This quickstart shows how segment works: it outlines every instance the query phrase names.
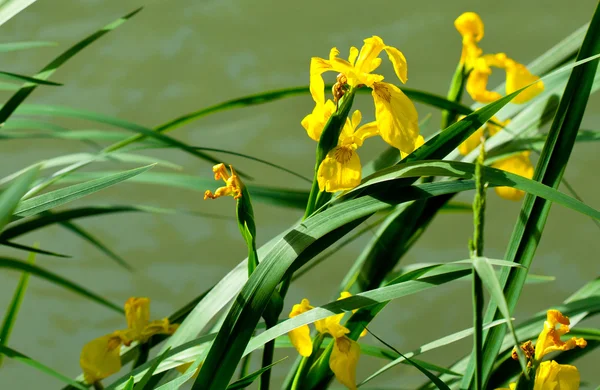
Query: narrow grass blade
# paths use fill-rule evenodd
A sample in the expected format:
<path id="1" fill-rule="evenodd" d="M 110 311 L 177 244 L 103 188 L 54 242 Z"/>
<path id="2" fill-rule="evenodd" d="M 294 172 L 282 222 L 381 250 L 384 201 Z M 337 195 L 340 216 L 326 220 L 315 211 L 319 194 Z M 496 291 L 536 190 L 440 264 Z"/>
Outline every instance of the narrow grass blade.
<path id="1" fill-rule="evenodd" d="M 68 221 L 59 222 L 61 226 L 77 235 L 90 243 L 122 267 L 129 271 L 133 271 L 133 268 L 122 258 L 111 250 L 90 233 L 85 230 L 76 224 Z"/>
<path id="2" fill-rule="evenodd" d="M 9 20 L 24 9 L 35 2 L 37 0 L 8 0 L 4 2 L 0 8 L 0 26 L 7 22 Z"/>
<path id="3" fill-rule="evenodd" d="M 93 34 L 85 38 L 68 49 L 53 60 L 34 76 L 35 78 L 44 80 L 51 76 L 58 68 L 86 47 L 107 33 L 113 30 L 138 13 L 142 9 L 140 8 L 128 14 L 105 26 L 100 30 Z M 0 109 L 0 123 L 4 123 L 26 98 L 38 87 L 34 85 L 27 84 L 17 91 Z M 9 15 L 6 8 L 10 9 L 12 4 L 17 3 L 30 3 L 34 1 L 28 0 L 22 1 L 14 0 L 8 6 L 4 6 L 0 11 L 0 26 L 5 21 L 4 18 Z"/>
<path id="4" fill-rule="evenodd" d="M 149 173 L 132 178 L 131 182 L 157 185 L 161 185 L 198 191 L 204 193 L 207 189 L 211 189 L 215 187 L 216 183 L 214 179 L 183 174 L 158 172 L 147 172 Z M 279 188 L 256 185 L 246 185 L 247 188 L 253 200 L 276 205 L 293 208 L 304 209 L 308 198 L 308 191 Z M 114 174 L 114 171 L 104 171 L 102 172 L 94 172 L 76 173 L 60 181 L 64 182 L 77 181 Z"/>
<path id="5" fill-rule="evenodd" d="M 413 351 L 407 353 L 391 362 L 361 382 L 359 386 L 363 385 L 395 366 L 403 362 L 406 357 L 410 358 L 417 355 L 439 348 L 469 337 L 473 334 L 473 328 L 468 328 L 423 345 L 417 348 Z M 484 329 L 489 329 L 505 323 L 505 320 L 497 320 L 484 326 Z"/>
<path id="6" fill-rule="evenodd" d="M 6 241 L 0 241 L 0 245 L 1 245 L 24 251 L 47 255 L 57 257 L 66 258 L 70 258 L 71 256 L 55 252 L 29 246 L 12 242 Z"/>
<path id="7" fill-rule="evenodd" d="M 31 358 L 13 349 L 6 346 L 0 344 L 0 354 L 5 355 L 9 358 L 22 363 L 30 366 L 43 373 L 53 377 L 65 383 L 78 389 L 85 390 L 88 388 L 80 383 L 75 381 L 64 375 L 63 375 L 38 361 Z"/>
<path id="8" fill-rule="evenodd" d="M 0 268 L 5 268 L 23 272 L 27 272 L 55 284 L 72 291 L 120 313 L 124 312 L 120 306 L 112 303 L 92 292 L 60 276 L 34 265 L 23 262 L 15 259 L 4 257 L 0 257 Z"/>
<path id="9" fill-rule="evenodd" d="M 188 210 L 173 209 L 142 205 L 92 205 L 52 212 L 48 211 L 37 215 L 33 218 L 21 220 L 12 224 L 0 233 L 0 241 L 8 240 L 51 225 L 67 221 L 71 221 L 83 218 L 113 214 L 118 213 L 137 212 L 163 214 L 180 214 L 215 219 L 232 220 L 236 217 L 199 212 Z"/>
<path id="10" fill-rule="evenodd" d="M 134 390 L 134 384 L 135 384 L 133 376 L 132 378 L 131 376 L 127 382 L 126 381 L 124 388 L 123 386 L 123 390 Z"/>
<path id="11" fill-rule="evenodd" d="M 473 264 L 474 268 L 493 299 L 504 317 L 508 326 L 514 341 L 514 345 L 517 351 L 522 372 L 526 375 L 527 365 L 525 358 L 522 353 L 519 353 L 520 349 L 520 343 L 513 325 L 509 309 L 503 293 L 502 288 L 491 263 L 485 257 L 477 257 L 473 259 Z"/>
<path id="12" fill-rule="evenodd" d="M 27 272 L 22 273 L 18 284 L 16 288 L 12 299 L 6 311 L 0 331 L 0 347 L 7 345 L 19 311 L 27 289 L 30 274 Z M 32 265 L 35 263 L 35 253 L 30 253 L 27 262 Z M 0 366 L 1 368 L 4 355 L 0 352 Z"/>
<path id="13" fill-rule="evenodd" d="M 448 386 L 435 375 L 430 372 L 415 361 L 405 356 L 390 345 L 367 329 L 370 334 L 383 344 L 395 352 L 403 358 L 410 364 L 416 368 L 424 374 L 429 380 L 433 382 L 438 389 L 443 390 L 451 390 Z"/>
<path id="14" fill-rule="evenodd" d="M 33 183 L 37 176 L 39 171 L 39 167 L 33 167 L 22 173 L 14 183 L 7 189 L 0 194 L 0 231 L 2 231 L 11 218 L 14 212 L 17 208 L 18 203 L 28 190 Z"/>
<path id="15" fill-rule="evenodd" d="M 39 41 L 24 41 L 22 42 L 16 42 L 0 43 L 0 53 L 29 49 L 45 47 L 57 46 L 57 42 Z"/>
<path id="16" fill-rule="evenodd" d="M 14 214 L 21 217 L 31 216 L 75 200 L 134 177 L 150 169 L 153 165 L 134 169 L 110 175 L 83 183 L 74 185 L 40 195 L 24 201 L 15 209 Z"/>
<path id="17" fill-rule="evenodd" d="M 288 357 L 285 357 L 256 371 L 234 382 L 227 386 L 227 390 L 234 390 L 243 389 L 249 386 L 256 380 L 265 372 L 269 370 L 274 366 L 284 361 Z"/>
<path id="18" fill-rule="evenodd" d="M 148 370 L 144 375 L 140 381 L 135 385 L 135 390 L 144 390 L 145 386 L 149 382 L 160 363 L 167 357 L 170 348 L 168 348 L 156 359 L 154 359 L 152 364 Z M 130 381 L 133 382 L 135 378 L 131 377 Z"/>
<path id="19" fill-rule="evenodd" d="M 22 82 L 35 84 L 39 85 L 56 86 L 62 86 L 63 84 L 33 77 L 18 74 L 4 71 L 0 71 L 0 78 Z"/>

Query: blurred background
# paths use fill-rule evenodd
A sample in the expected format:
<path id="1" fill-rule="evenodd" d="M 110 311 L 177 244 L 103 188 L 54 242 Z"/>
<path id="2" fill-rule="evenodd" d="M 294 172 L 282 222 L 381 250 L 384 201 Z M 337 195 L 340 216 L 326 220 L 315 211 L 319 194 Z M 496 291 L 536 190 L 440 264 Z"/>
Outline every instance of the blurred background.
<path id="1" fill-rule="evenodd" d="M 379 34 L 387 44 L 401 49 L 409 62 L 409 87 L 445 95 L 461 51 L 461 39 L 452 22 L 465 10 L 479 13 L 485 24 L 485 37 L 480 44 L 486 53 L 504 52 L 525 65 L 590 20 L 596 1 L 443 1 L 321 1 L 283 2 L 219 0 L 141 1 L 38 1 L 1 27 L 3 42 L 49 39 L 60 46 L 1 54 L 3 70 L 33 75 L 61 51 L 110 22 L 140 6 L 146 6 L 138 15 L 76 56 L 51 77 L 65 86 L 39 88 L 26 102 L 58 105 L 99 112 L 153 127 L 181 115 L 230 99 L 274 89 L 307 85 L 310 56 L 326 57 L 334 45 L 346 56 L 350 45 L 360 47 L 364 38 Z M 83 285 L 114 302 L 121 303 L 131 296 L 150 296 L 152 319 L 167 316 L 215 283 L 246 256 L 246 249 L 234 220 L 191 216 L 129 213 L 79 220 L 80 224 L 135 268 L 129 273 L 98 250 L 57 225 L 22 237 L 17 242 L 72 255 L 68 260 L 38 255 L 37 265 Z M 227 149 L 260 157 L 312 178 L 315 145 L 299 122 L 314 106 L 308 94 L 272 103 L 208 116 L 170 134 L 192 145 Z M 32 277 L 9 345 L 67 375 L 79 375 L 79 351 L 86 341 L 125 326 L 124 319 L 103 307 L 59 287 Z M 554 206 L 530 273 L 557 277 L 553 282 L 527 285 L 515 314 L 517 321 L 559 303 L 585 283 L 600 275 L 598 227 L 579 213 Z M 403 353 L 427 342 L 471 326 L 470 282 L 457 282 L 391 303 L 369 328 Z M 234 200 L 203 201 L 200 192 L 126 182 L 83 199 L 72 206 L 103 203 L 151 205 L 210 213 L 230 218 L 234 216 Z M 470 213 L 441 213 L 401 263 L 444 262 L 468 258 L 468 241 L 473 231 Z M 369 232 L 292 284 L 284 312 L 305 296 L 316 306 L 334 300 L 339 282 L 373 232 Z M 1 141 L 0 175 L 5 176 L 38 160 L 92 149 L 78 141 Z M 588 205 L 599 209 L 598 190 L 596 144 L 577 144 L 564 176 Z M 521 204 L 500 199 L 490 192 L 486 234 L 486 256 L 502 258 Z M 7 358 L 0 374 L 0 389 L 62 387 L 59 381 Z M 300 218 L 302 211 L 255 203 L 259 245 L 265 242 Z M 224 160 L 243 167 L 261 185 L 309 190 L 308 184 L 293 176 L 254 162 L 223 155 Z M 399 365 L 365 387 L 414 388 L 424 377 L 413 368 Z M 211 178 L 211 165 L 183 153 L 164 149 L 145 153 L 184 166 L 184 173 Z M 471 339 L 422 356 L 426 361 L 445 366 L 470 351 Z M 600 382 L 596 352 L 577 363 L 585 383 L 582 388 L 595 388 Z M 9 304 L 20 274 L 4 271 L 0 275 L 0 311 Z M 600 119 L 600 97 L 592 96 L 581 128 L 596 130 Z M 433 115 L 422 130 L 426 137 L 438 130 L 439 111 L 418 104 L 420 118 Z M 359 381 L 386 363 L 363 355 L 358 374 Z M 359 151 L 365 163 L 386 148 L 382 141 L 373 139 Z M 365 121 L 373 120 L 373 109 L 366 96 L 357 97 Z M 89 122 L 54 120 L 72 129 L 103 129 Z M 391 82 L 398 83 L 386 59 L 381 71 Z M 286 372 L 283 364 L 274 369 L 274 384 L 280 383 Z M 278 356 L 290 355 L 289 364 L 296 356 L 295 350 L 279 350 Z M 94 170 L 116 169 L 107 163 L 93 165 Z M 470 203 L 473 194 L 465 193 L 456 199 Z M 23 252 L 5 253 L 23 258 Z M 586 326 L 599 326 L 597 319 Z M 11 95 L 4 90 L 3 101 Z"/>

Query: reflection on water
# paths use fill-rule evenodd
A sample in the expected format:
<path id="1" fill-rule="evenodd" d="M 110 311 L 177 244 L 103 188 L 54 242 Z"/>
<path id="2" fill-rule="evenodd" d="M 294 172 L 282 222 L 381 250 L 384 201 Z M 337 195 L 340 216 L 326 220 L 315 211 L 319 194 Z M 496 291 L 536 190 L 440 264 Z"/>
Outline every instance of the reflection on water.
<path id="1" fill-rule="evenodd" d="M 401 49 L 409 60 L 409 87 L 444 94 L 460 53 L 460 37 L 453 27 L 453 19 L 466 9 L 480 12 L 486 24 L 485 51 L 506 51 L 525 64 L 590 19 L 595 1 L 580 0 L 575 8 L 567 2 L 551 0 L 541 10 L 534 2 L 510 1 L 481 3 L 463 1 L 429 3 L 421 1 L 385 2 L 246 2 L 232 0 L 195 2 L 153 2 L 132 20 L 106 36 L 62 67 L 52 78 L 66 86 L 38 88 L 28 102 L 68 106 L 113 115 L 152 127 L 180 115 L 238 96 L 308 83 L 309 57 L 326 56 L 333 45 L 344 51 L 372 34 L 380 35 L 387 43 Z M 135 271 L 130 274 L 93 247 L 57 226 L 20 238 L 19 242 L 73 255 L 68 260 L 39 256 L 38 265 L 82 284 L 113 301 L 122 303 L 131 295 L 151 297 L 153 314 L 166 316 L 217 281 L 246 255 L 235 222 L 187 216 L 132 213 L 85 220 L 78 222 L 131 264 Z M 315 146 L 298 123 L 313 108 L 309 96 L 302 96 L 270 104 L 213 115 L 179 129 L 174 135 L 189 144 L 229 149 L 255 155 L 311 177 Z M 9 345 L 70 376 L 77 375 L 79 350 L 85 341 L 123 326 L 124 320 L 102 307 L 33 277 Z M 560 301 L 585 282 L 599 274 L 597 230 L 588 219 L 557 206 L 549 219 L 532 273 L 557 276 L 556 283 L 527 286 L 515 315 L 519 320 Z M 140 1 L 106 2 L 92 0 L 75 2 L 38 2 L 2 27 L 3 41 L 52 40 L 61 46 L 2 54 L 3 70 L 33 75 L 61 49 L 144 3 Z M 370 328 L 398 349 L 409 350 L 426 342 L 470 326 L 470 288 L 466 281 L 393 302 Z M 204 204 L 199 192 L 124 183 L 80 201 L 76 204 L 141 204 L 233 215 L 233 202 L 228 199 Z M 458 260 L 468 256 L 467 242 L 471 232 L 471 215 L 443 214 L 404 259 L 404 263 Z M 332 300 L 339 281 L 368 238 L 368 234 L 299 280 L 290 290 L 289 303 L 308 296 L 315 305 Z M 81 143 L 43 140 L 1 142 L 3 176 L 37 160 L 91 149 Z M 490 257 L 502 257 L 520 206 L 491 196 L 485 250 Z M 594 207 L 599 185 L 585 177 L 592 177 L 597 163 L 594 144 L 577 146 L 566 176 L 581 196 Z M 57 388 L 61 383 L 16 362 L 7 361 L 0 377 L 0 388 L 38 388 L 47 384 Z M 295 221 L 302 212 L 256 204 L 259 243 L 263 243 Z M 302 180 L 259 164 L 223 156 L 254 174 L 257 183 L 292 188 L 308 188 Z M 210 177 L 210 165 L 182 153 L 164 150 L 147 153 L 183 165 L 186 173 Z M 422 380 L 421 374 L 409 367 L 398 367 L 371 384 L 396 387 L 400 376 L 406 389 Z M 444 365 L 469 350 L 469 341 L 427 355 L 430 362 Z M 0 276 L 0 308 L 8 304 L 19 275 L 7 271 Z M 593 354 L 580 364 L 581 376 L 593 384 L 600 382 Z M 596 129 L 600 118 L 599 99 L 591 99 L 583 128 Z M 360 151 L 365 162 L 383 149 L 383 144 L 373 140 Z M 363 356 L 359 375 L 360 379 L 384 363 Z M 57 121 L 71 129 L 104 129 L 81 120 Z M 424 133 L 434 132 L 440 116 L 435 112 Z M 358 99 L 365 116 L 372 112 L 371 103 Z M 434 110 L 418 105 L 421 118 Z M 275 370 L 274 379 L 282 381 L 284 369 Z M 383 74 L 394 75 L 388 64 L 383 64 Z M 96 169 L 115 169 L 114 165 L 105 163 Z M 469 202 L 469 193 L 459 198 Z M 292 351 L 278 351 L 281 357 Z"/>

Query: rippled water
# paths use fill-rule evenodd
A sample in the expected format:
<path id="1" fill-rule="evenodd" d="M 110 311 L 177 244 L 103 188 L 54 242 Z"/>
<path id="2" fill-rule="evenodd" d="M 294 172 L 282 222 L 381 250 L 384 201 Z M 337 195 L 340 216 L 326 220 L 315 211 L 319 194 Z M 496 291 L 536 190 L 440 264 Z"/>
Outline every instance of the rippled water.
<path id="1" fill-rule="evenodd" d="M 590 19 L 596 1 L 515 1 L 479 2 L 462 0 L 450 2 L 401 1 L 289 2 L 196 1 L 162 2 L 80 0 L 76 1 L 39 1 L 2 27 L 2 41 L 49 40 L 58 42 L 60 47 L 2 54 L 3 70 L 32 75 L 59 52 L 86 35 L 142 4 L 147 6 L 140 14 L 75 57 L 51 78 L 66 86 L 39 88 L 27 101 L 97 111 L 152 127 L 180 115 L 235 97 L 307 83 L 310 56 L 326 56 L 333 45 L 345 53 L 350 45 L 360 45 L 363 38 L 376 34 L 403 51 L 409 62 L 409 87 L 444 94 L 460 53 L 460 38 L 453 26 L 453 19 L 465 10 L 479 11 L 487 26 L 482 46 L 486 52 L 504 51 L 523 63 L 530 61 Z M 84 285 L 115 302 L 124 302 L 130 295 L 151 297 L 153 318 L 168 315 L 221 278 L 245 256 L 245 248 L 233 221 L 176 215 L 124 214 L 81 220 L 80 224 L 130 263 L 135 270 L 132 274 L 58 225 L 23 237 L 18 242 L 72 255 L 69 259 L 38 256 L 38 265 Z M 69 376 L 77 376 L 80 347 L 88 340 L 124 326 L 124 320 L 105 308 L 33 277 L 9 345 Z M 246 152 L 310 176 L 315 146 L 298 123 L 313 107 L 309 96 L 301 96 L 274 103 L 217 114 L 188 125 L 172 134 L 187 143 Z M 600 273 L 598 230 L 589 219 L 556 205 L 550 217 L 531 273 L 557 276 L 555 283 L 526 286 L 515 316 L 519 320 L 560 301 Z M 470 325 L 470 285 L 466 282 L 456 282 L 443 288 L 396 301 L 372 324 L 371 329 L 403 352 Z M 123 184 L 78 201 L 76 205 L 105 203 L 157 205 L 233 216 L 232 201 L 202 202 L 201 193 L 163 187 Z M 468 257 L 467 242 L 472 230 L 469 214 L 441 214 L 402 262 L 450 261 Z M 341 278 L 370 235 L 345 248 L 292 286 L 287 305 L 306 296 L 317 305 L 331 300 Z M 0 142 L 1 159 L 0 174 L 5 175 L 38 160 L 91 149 L 78 142 L 38 140 Z M 597 172 L 596 144 L 577 145 L 565 176 L 588 204 L 599 208 Z M 491 257 L 502 257 L 520 206 L 490 195 L 486 252 Z M 9 359 L 0 372 L 0 389 L 57 388 L 60 382 Z M 300 217 L 300 211 L 255 204 L 259 243 L 265 242 Z M 292 188 L 308 188 L 301 180 L 258 164 L 229 157 L 254 175 L 257 183 Z M 402 366 L 370 383 L 389 388 L 409 388 L 423 379 L 414 369 Z M 149 154 L 183 165 L 186 173 L 210 177 L 210 165 L 184 154 L 165 150 Z M 447 364 L 469 349 L 469 341 L 423 356 L 435 364 Z M 579 363 L 583 380 L 599 385 L 598 353 L 592 353 Z M 4 271 L 0 275 L 0 308 L 7 307 L 19 274 Z M 599 98 L 592 97 L 582 128 L 597 130 L 600 119 Z M 418 105 L 420 117 L 434 113 L 423 133 L 434 133 L 440 116 L 431 108 Z M 384 362 L 362 357 L 359 379 L 381 366 Z M 384 144 L 373 141 L 360 151 L 365 162 L 382 150 Z M 98 129 L 92 123 L 73 120 L 60 122 L 74 129 Z M 284 369 L 275 370 L 275 381 L 283 379 Z M 386 64 L 383 71 L 391 78 L 391 68 Z M 459 199 L 469 202 L 471 194 L 463 194 Z M 96 169 L 116 169 L 107 163 Z M 360 105 L 370 112 L 366 99 Z M 22 257 L 21 252 L 5 253 Z M 293 351 L 278 351 L 282 356 Z"/>

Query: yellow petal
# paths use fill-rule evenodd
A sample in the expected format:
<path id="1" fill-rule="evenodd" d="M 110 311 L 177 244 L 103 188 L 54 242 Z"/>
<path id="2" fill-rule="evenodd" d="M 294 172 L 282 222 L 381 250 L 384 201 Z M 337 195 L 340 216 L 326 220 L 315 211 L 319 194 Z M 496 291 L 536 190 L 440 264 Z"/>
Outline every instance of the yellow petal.
<path id="1" fill-rule="evenodd" d="M 333 68 L 330 62 L 322 58 L 316 57 L 312 57 L 310 65 L 310 92 L 313 99 L 317 105 L 321 104 L 321 105 L 325 104 L 324 86 L 324 82 L 321 74 Z"/>
<path id="2" fill-rule="evenodd" d="M 395 48 L 390 46 L 385 46 L 384 49 L 388 55 L 389 59 L 392 63 L 395 73 L 402 83 L 406 83 L 407 79 L 407 62 L 402 52 Z"/>
<path id="3" fill-rule="evenodd" d="M 547 361 L 541 363 L 537 370 L 534 385 L 534 390 L 578 390 L 580 383 L 580 375 L 576 367 L 569 365 L 563 365 L 559 364 L 555 361 Z"/>
<path id="4" fill-rule="evenodd" d="M 334 345 L 329 362 L 330 367 L 338 381 L 349 389 L 353 390 L 357 388 L 356 383 L 356 369 L 360 354 L 360 346 L 354 341 L 345 336 L 343 336 L 335 339 Z"/>
<path id="5" fill-rule="evenodd" d="M 303 119 L 301 123 L 307 132 L 310 138 L 316 141 L 319 141 L 322 132 L 325 125 L 330 117 L 336 109 L 335 105 L 332 100 L 328 100 L 323 104 L 316 104 L 311 114 L 309 114 Z"/>
<path id="6" fill-rule="evenodd" d="M 289 318 L 292 318 L 296 316 L 304 313 L 312 309 L 313 309 L 308 299 L 303 299 L 300 304 L 295 304 L 292 308 L 292 309 L 289 315 Z"/>
<path id="7" fill-rule="evenodd" d="M 527 151 L 507 158 L 499 161 L 491 165 L 495 168 L 519 175 L 529 179 L 533 178 L 534 168 L 529 158 L 529 152 Z M 518 201 L 523 197 L 524 193 L 523 191 L 510 187 L 495 187 L 496 193 L 501 197 L 510 200 Z"/>
<path id="8" fill-rule="evenodd" d="M 561 341 L 561 336 L 569 332 L 570 328 L 569 327 L 570 322 L 569 319 L 557 310 L 547 310 L 547 318 L 544 323 L 544 327 L 538 338 L 536 343 L 535 356 L 535 360 L 541 360 L 543 356 L 551 352 L 560 351 L 566 351 L 578 347 L 584 348 L 588 343 L 583 339 L 574 337 L 565 342 Z M 556 328 L 557 324 L 560 327 Z"/>
<path id="9" fill-rule="evenodd" d="M 147 298 L 141 298 L 131 297 L 126 301 L 125 306 L 125 312 L 128 328 L 138 334 L 140 334 L 149 322 L 150 314 L 150 308 L 149 310 L 150 300 Z"/>
<path id="10" fill-rule="evenodd" d="M 310 330 L 308 325 L 303 325 L 287 333 L 292 344 L 301 356 L 307 357 L 311 355 L 313 350 L 312 341 L 310 335 Z"/>
<path id="11" fill-rule="evenodd" d="M 374 121 L 366 124 L 358 128 L 354 133 L 351 138 L 349 142 L 359 147 L 363 145 L 363 144 L 366 139 L 380 134 L 379 130 L 377 126 L 377 122 Z"/>
<path id="12" fill-rule="evenodd" d="M 511 101 L 512 103 L 521 104 L 526 102 L 532 99 L 544 90 L 544 83 L 540 79 L 540 77 L 531 74 L 527 68 L 523 65 L 511 60 L 507 62 L 506 71 L 506 93 L 509 94 L 532 83 L 535 83 L 522 92 Z"/>
<path id="13" fill-rule="evenodd" d="M 462 36 L 472 36 L 477 43 L 484 37 L 484 25 L 479 15 L 473 12 L 465 12 L 458 17 L 455 21 L 454 24 L 456 28 Z"/>
<path id="14" fill-rule="evenodd" d="M 142 331 L 141 336 L 140 342 L 145 342 L 152 336 L 158 334 L 167 334 L 169 335 L 174 333 L 178 327 L 178 324 L 170 324 L 168 318 L 163 318 L 163 319 L 150 322 Z"/>
<path id="15" fill-rule="evenodd" d="M 352 46 L 350 49 L 349 57 L 348 58 L 348 62 L 353 65 L 354 65 L 359 53 L 359 51 L 356 47 Z"/>
<path id="16" fill-rule="evenodd" d="M 397 148 L 404 153 L 411 153 L 416 147 L 416 143 L 419 135 L 418 118 L 418 114 L 414 105 L 410 99 L 397 87 L 391 84 L 385 83 L 374 83 L 372 95 L 375 105 L 377 126 L 381 136 L 388 144 Z"/>
<path id="17" fill-rule="evenodd" d="M 487 87 L 489 76 L 492 72 L 491 69 L 483 58 L 478 58 L 475 62 L 474 66 L 469 75 L 466 85 L 466 89 L 473 100 L 483 103 L 490 103 L 502 97 L 498 92 L 492 91 L 488 91 Z"/>
<path id="18" fill-rule="evenodd" d="M 119 337 L 114 334 L 110 334 L 95 339 L 87 343 L 83 348 L 80 357 L 80 365 L 83 371 L 85 380 L 88 384 L 92 384 L 109 376 L 120 371 L 121 367 L 120 352 L 121 341 Z"/>
<path id="19" fill-rule="evenodd" d="M 377 68 L 377 66 L 382 62 L 376 60 L 383 49 L 384 49 L 385 45 L 382 39 L 378 36 L 374 36 L 365 40 L 355 64 L 358 73 L 363 73 L 367 74 L 370 73 Z"/>
<path id="20" fill-rule="evenodd" d="M 357 153 L 352 147 L 344 146 L 338 146 L 329 152 L 320 165 L 317 174 L 317 178 L 320 191 L 333 192 L 352 189 L 360 184 L 361 178 L 361 164 Z"/>

